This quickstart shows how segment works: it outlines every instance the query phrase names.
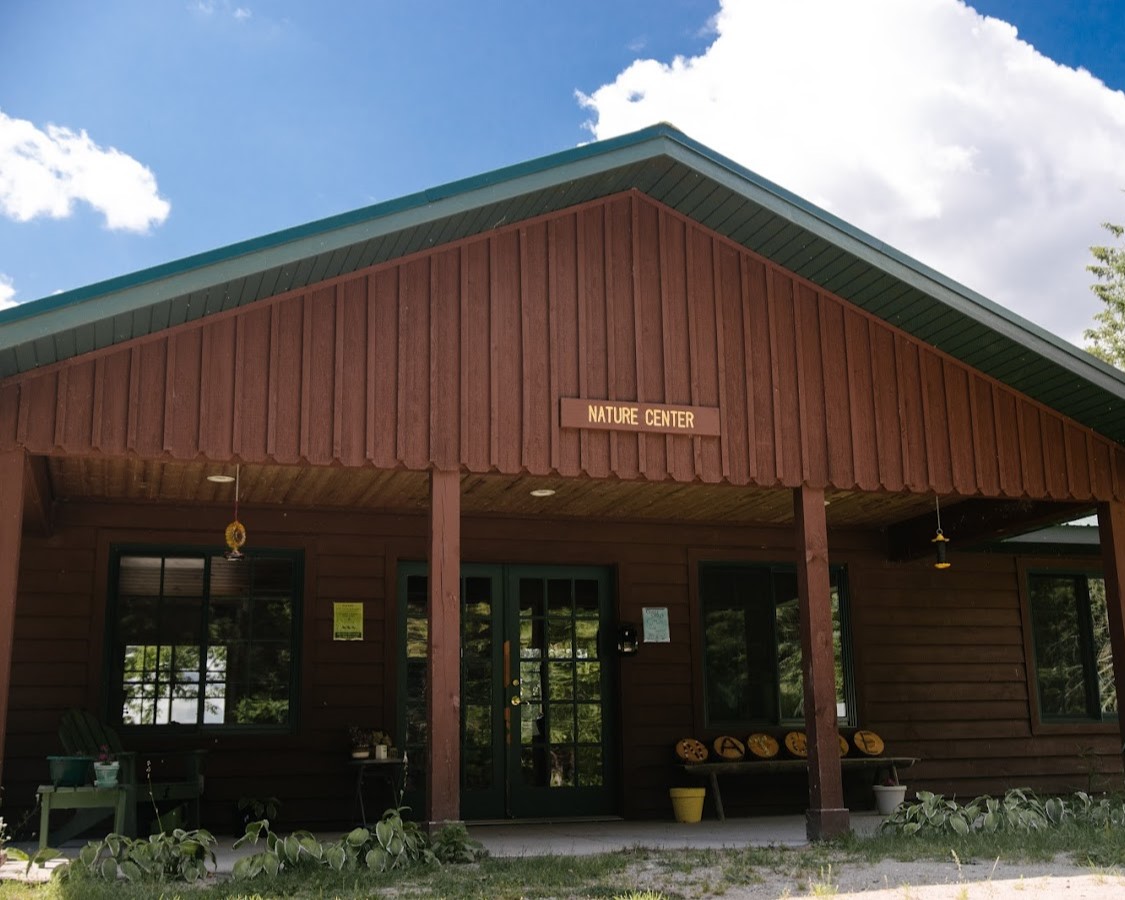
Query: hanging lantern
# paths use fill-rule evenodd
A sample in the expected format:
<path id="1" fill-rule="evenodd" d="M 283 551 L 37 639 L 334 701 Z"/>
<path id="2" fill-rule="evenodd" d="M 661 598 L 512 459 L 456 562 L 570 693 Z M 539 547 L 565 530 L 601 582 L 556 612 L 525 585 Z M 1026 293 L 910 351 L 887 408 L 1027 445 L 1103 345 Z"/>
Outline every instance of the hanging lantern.
<path id="1" fill-rule="evenodd" d="M 940 515 L 940 500 L 935 496 L 935 505 L 937 524 L 936 535 L 931 541 L 935 546 L 936 555 L 935 568 L 941 570 L 948 569 L 951 565 L 947 558 L 947 546 L 950 541 L 945 537 L 941 526 Z"/>
<path id="2" fill-rule="evenodd" d="M 235 489 L 234 520 L 227 525 L 224 533 L 224 537 L 228 550 L 224 555 L 228 561 L 238 561 L 244 558 L 241 550 L 247 539 L 247 532 L 244 526 L 238 519 L 239 491 L 240 487 L 240 466 L 236 466 Z"/>

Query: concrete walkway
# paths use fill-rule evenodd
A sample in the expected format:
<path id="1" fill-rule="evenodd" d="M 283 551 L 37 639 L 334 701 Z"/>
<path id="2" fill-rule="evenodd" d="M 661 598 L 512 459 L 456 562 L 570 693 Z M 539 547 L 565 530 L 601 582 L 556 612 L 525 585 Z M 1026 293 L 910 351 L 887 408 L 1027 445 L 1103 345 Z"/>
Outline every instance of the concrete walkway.
<path id="1" fill-rule="evenodd" d="M 777 845 L 797 847 L 807 843 L 804 817 L 799 815 L 730 819 L 723 822 L 711 820 L 688 824 L 671 821 L 580 821 L 528 822 L 488 824 L 469 823 L 469 832 L 493 857 L 525 857 L 549 855 L 590 855 L 637 848 L 660 849 L 714 849 Z M 215 849 L 218 874 L 229 874 L 238 858 L 262 849 L 248 846 L 232 849 L 233 838 L 223 836 Z M 42 880 L 48 878 L 51 870 L 64 860 L 59 860 L 25 874 L 25 864 L 9 861 L 0 867 L 0 879 Z M 858 833 L 872 833 L 883 819 L 878 814 L 859 812 L 851 815 L 852 829 Z M 66 858 L 73 858 L 87 841 L 70 841 L 61 848 Z M 36 849 L 35 843 L 11 844 L 33 855 Z M 337 840 L 341 833 L 325 833 L 317 836 L 323 841 Z"/>
<path id="2" fill-rule="evenodd" d="M 476 824 L 468 826 L 471 836 L 482 843 L 492 856 L 511 857 L 550 855 L 590 855 L 634 848 L 665 849 L 714 849 L 754 846 L 801 846 L 807 843 L 804 817 L 800 815 L 731 819 L 722 822 L 710 820 L 689 824 L 666 821 L 624 821 Z M 878 814 L 859 812 L 851 815 L 852 829 L 858 833 L 872 833 L 883 819 Z"/>

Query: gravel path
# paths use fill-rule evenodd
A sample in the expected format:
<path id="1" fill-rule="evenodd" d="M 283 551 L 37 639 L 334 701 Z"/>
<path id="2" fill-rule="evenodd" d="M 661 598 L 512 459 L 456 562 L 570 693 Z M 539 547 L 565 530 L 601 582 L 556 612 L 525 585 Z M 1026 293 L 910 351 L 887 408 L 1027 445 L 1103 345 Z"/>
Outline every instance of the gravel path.
<path id="1" fill-rule="evenodd" d="M 829 868 L 810 878 L 763 871 L 763 882 L 747 886 L 723 884 L 718 872 L 712 880 L 706 872 L 695 871 L 689 875 L 672 876 L 665 872 L 646 883 L 642 876 L 640 887 L 693 898 L 722 897 L 726 900 L 779 900 L 789 898 L 833 896 L 839 900 L 1029 900 L 1048 897 L 1064 900 L 1125 900 L 1125 873 L 1114 870 L 1096 870 L 1078 866 L 1062 857 L 1052 863 L 992 864 L 982 863 L 958 866 L 951 862 L 884 860 L 871 865 L 847 863 Z"/>

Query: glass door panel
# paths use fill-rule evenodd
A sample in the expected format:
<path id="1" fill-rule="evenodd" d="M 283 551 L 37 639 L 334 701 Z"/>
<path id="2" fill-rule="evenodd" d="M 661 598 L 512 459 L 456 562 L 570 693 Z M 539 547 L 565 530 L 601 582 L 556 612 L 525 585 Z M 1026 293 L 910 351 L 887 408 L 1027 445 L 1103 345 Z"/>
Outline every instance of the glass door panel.
<path id="1" fill-rule="evenodd" d="M 504 745 L 507 718 L 504 706 L 501 602 L 500 595 L 501 577 L 496 567 L 462 566 L 461 589 L 461 736 L 461 815 L 467 819 L 502 818 L 506 808 L 504 769 L 505 750 Z"/>
<path id="2" fill-rule="evenodd" d="M 605 570 L 529 568 L 511 568 L 508 579 L 509 592 L 519 598 L 517 621 L 511 630 L 518 634 L 521 682 L 518 714 L 521 719 L 519 752 L 513 765 L 510 807 L 512 816 L 605 814 L 612 811 L 612 794 L 606 790 L 610 751 L 606 726 L 610 640 L 603 623 L 608 621 L 608 577 Z"/>
<path id="3" fill-rule="evenodd" d="M 467 819 L 561 815 L 591 815 L 613 813 L 613 791 L 608 766 L 611 759 L 608 654 L 612 641 L 603 623 L 609 621 L 609 574 L 603 569 L 587 569 L 464 565 L 461 582 L 461 815 Z M 423 809 L 426 726 L 425 693 L 427 642 L 425 565 L 400 565 L 404 729 L 410 754 L 408 803 Z"/>

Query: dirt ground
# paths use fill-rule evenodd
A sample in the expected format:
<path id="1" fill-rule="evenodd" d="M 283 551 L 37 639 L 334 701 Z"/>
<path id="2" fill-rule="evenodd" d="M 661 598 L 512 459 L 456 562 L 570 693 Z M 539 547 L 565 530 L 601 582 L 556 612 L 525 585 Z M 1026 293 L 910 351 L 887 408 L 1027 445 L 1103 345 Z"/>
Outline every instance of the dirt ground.
<path id="1" fill-rule="evenodd" d="M 799 878 L 764 871 L 761 884 L 733 887 L 724 883 L 717 871 L 712 878 L 698 870 L 675 884 L 667 872 L 648 883 L 641 877 L 639 887 L 687 897 L 722 897 L 726 900 L 772 900 L 807 897 L 834 897 L 838 900 L 1027 900 L 1050 897 L 1060 900 L 1125 900 L 1125 872 L 1081 867 L 1060 856 L 1055 862 L 1013 864 L 982 862 L 958 865 L 953 861 L 903 861 L 885 860 L 869 865 L 850 863 L 830 867 L 811 877 Z"/>

